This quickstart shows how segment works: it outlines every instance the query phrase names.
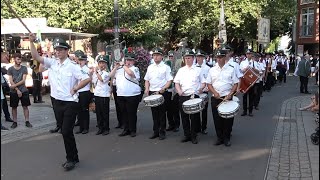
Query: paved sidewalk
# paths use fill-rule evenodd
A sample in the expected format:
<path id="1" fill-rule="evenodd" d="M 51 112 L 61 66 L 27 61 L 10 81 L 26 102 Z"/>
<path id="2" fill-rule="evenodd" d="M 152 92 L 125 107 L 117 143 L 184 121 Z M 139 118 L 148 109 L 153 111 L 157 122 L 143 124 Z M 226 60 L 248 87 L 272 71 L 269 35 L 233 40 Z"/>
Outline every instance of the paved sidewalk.
<path id="1" fill-rule="evenodd" d="M 307 96 L 301 96 L 292 98 L 285 101 L 282 106 L 277 127 L 274 136 L 268 165 L 266 171 L 265 180 L 280 180 L 284 179 L 297 180 L 319 180 L 319 146 L 313 145 L 310 139 L 310 135 L 315 132 L 315 128 L 319 125 L 315 121 L 315 114 L 311 112 L 298 110 L 298 108 L 308 105 L 311 101 L 310 99 L 311 95 Z"/>
<path id="2" fill-rule="evenodd" d="M 23 110 L 21 106 L 18 107 L 18 127 L 13 130 L 9 127 L 13 124 L 9 122 L 6 122 L 2 114 L 1 121 L 5 127 L 10 128 L 9 131 L 1 131 L 1 144 L 3 144 L 11 142 L 25 138 L 34 136 L 48 131 L 56 126 L 56 123 L 53 110 L 51 106 L 51 101 L 49 95 L 44 95 L 43 97 L 44 103 L 35 104 L 31 101 L 31 105 L 29 108 L 29 113 L 30 123 L 34 126 L 31 128 L 26 128 L 25 123 L 23 112 Z M 110 114 L 115 113 L 115 107 L 114 100 L 110 98 Z M 90 112 L 90 121 L 96 121 L 96 117 L 95 113 Z M 11 109 L 9 106 L 9 111 L 11 115 Z M 30 100 L 33 98 L 30 96 Z"/>

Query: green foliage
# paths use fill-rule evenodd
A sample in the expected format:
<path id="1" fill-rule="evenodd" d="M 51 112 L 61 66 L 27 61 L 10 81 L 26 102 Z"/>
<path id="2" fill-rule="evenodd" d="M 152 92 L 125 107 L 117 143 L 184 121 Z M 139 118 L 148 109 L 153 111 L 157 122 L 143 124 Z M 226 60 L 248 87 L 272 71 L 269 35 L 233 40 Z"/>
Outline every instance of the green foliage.
<path id="1" fill-rule="evenodd" d="M 127 45 L 132 45 L 138 42 L 148 46 L 166 46 L 171 47 L 178 43 L 181 38 L 188 37 L 188 43 L 197 48 L 204 39 L 211 39 L 218 34 L 218 27 L 220 12 L 220 0 L 141 0 L 137 1 L 127 0 L 119 0 L 120 28 L 130 28 L 130 33 L 121 34 L 121 37 L 127 41 Z M 113 28 L 113 0 L 38 0 L 34 1 L 26 0 L 12 0 L 11 5 L 20 17 L 46 17 L 48 21 L 48 25 L 55 27 L 69 28 L 76 31 L 100 34 L 99 39 L 107 41 L 113 38 L 111 34 L 104 34 L 103 30 L 107 28 Z M 228 38 L 230 40 L 236 38 L 250 41 L 256 39 L 257 29 L 257 20 L 261 17 L 266 17 L 271 19 L 271 40 L 288 32 L 290 19 L 295 13 L 295 1 L 289 0 L 225 0 L 225 10 Z M 8 12 L 8 8 L 1 0 L 1 18 L 14 18 L 13 14 Z"/>

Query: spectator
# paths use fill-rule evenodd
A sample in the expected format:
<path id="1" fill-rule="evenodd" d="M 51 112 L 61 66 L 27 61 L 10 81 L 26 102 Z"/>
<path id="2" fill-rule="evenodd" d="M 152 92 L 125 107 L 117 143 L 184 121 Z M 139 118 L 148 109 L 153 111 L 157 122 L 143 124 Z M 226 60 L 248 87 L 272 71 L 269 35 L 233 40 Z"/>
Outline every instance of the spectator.
<path id="1" fill-rule="evenodd" d="M 8 63 L 8 58 L 9 60 L 8 54 L 1 49 L 1 63 Z M 1 89 L 1 104 L 2 108 L 3 106 L 2 104 L 5 99 L 5 95 L 4 97 L 2 86 Z M 2 125 L 2 122 L 1 124 L 1 131 L 7 131 L 8 129 Z M 1 83 L 5 83 L 3 82 L 5 81 L 3 76 L 1 71 Z"/>
<path id="2" fill-rule="evenodd" d="M 319 94 L 318 92 L 316 93 L 311 98 L 311 103 L 307 106 L 300 108 L 298 109 L 302 111 L 306 110 L 309 110 L 313 112 L 318 112 L 319 110 Z"/>
<path id="3" fill-rule="evenodd" d="M 43 80 L 42 72 L 39 72 L 39 63 L 35 62 L 36 63 L 32 65 L 32 71 L 33 87 L 33 93 L 34 103 L 44 103 L 44 101 L 42 101 L 41 89 L 42 87 L 42 78 Z"/>
<path id="4" fill-rule="evenodd" d="M 300 77 L 300 93 L 310 94 L 310 92 L 308 92 L 308 81 L 311 71 L 310 63 L 309 59 L 310 59 L 309 55 L 305 55 L 301 60 L 298 65 L 297 75 Z"/>
<path id="5" fill-rule="evenodd" d="M 13 124 L 12 124 L 11 128 L 16 128 L 17 126 L 17 108 L 20 100 L 22 105 L 25 119 L 25 124 L 26 126 L 31 128 L 32 126 L 30 122 L 29 121 L 29 111 L 28 107 L 30 104 L 29 94 L 28 90 L 25 85 L 25 82 L 28 71 L 26 66 L 21 65 L 21 53 L 17 53 L 13 55 L 14 61 L 14 66 L 13 66 L 8 69 L 8 73 L 10 84 L 10 107 L 12 107 Z"/>
<path id="6" fill-rule="evenodd" d="M 5 121 L 9 122 L 13 122 L 13 121 L 10 116 L 10 114 L 8 108 L 7 100 L 5 95 L 8 94 L 9 94 L 10 89 L 9 85 L 7 81 L 3 76 L 3 75 L 7 74 L 7 70 L 5 68 L 1 68 L 2 75 L 1 75 L 3 79 L 2 80 L 4 81 L 1 81 L 2 89 L 2 90 L 4 97 L 2 104 L 2 109 L 5 116 Z"/>

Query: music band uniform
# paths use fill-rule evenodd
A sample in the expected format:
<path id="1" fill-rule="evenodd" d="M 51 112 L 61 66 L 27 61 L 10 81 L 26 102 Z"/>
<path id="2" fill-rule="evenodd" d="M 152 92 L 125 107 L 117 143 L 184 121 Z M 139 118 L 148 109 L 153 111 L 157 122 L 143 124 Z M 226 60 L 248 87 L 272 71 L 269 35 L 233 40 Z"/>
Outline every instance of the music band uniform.
<path id="1" fill-rule="evenodd" d="M 197 135 L 197 126 L 199 119 L 199 113 L 193 114 L 186 114 L 183 110 L 182 106 L 184 102 L 191 99 L 191 95 L 198 99 L 199 92 L 204 88 L 205 84 L 205 80 L 201 73 L 201 68 L 192 65 L 194 59 L 194 54 L 191 50 L 187 49 L 185 52 L 184 57 L 186 64 L 185 66 L 179 69 L 175 78 L 174 79 L 175 86 L 177 90 L 181 88 L 182 94 L 179 98 L 179 107 L 183 126 L 184 132 L 184 137 L 181 142 L 186 142 L 191 140 L 193 144 L 198 144 Z M 188 56 L 192 57 L 191 60 L 188 60 L 185 59 Z M 186 62 L 191 61 L 192 59 L 192 62 Z"/>
<path id="2" fill-rule="evenodd" d="M 146 74 L 144 78 L 145 82 L 145 86 L 148 91 L 149 91 L 149 95 L 155 94 L 158 93 L 164 96 L 165 101 L 164 103 L 160 105 L 155 107 L 151 107 L 153 122 L 153 136 L 149 138 L 153 139 L 157 137 L 161 140 L 165 139 L 166 129 L 166 106 L 168 102 L 171 98 L 172 93 L 170 94 L 167 90 L 171 84 L 173 79 L 170 67 L 163 62 L 161 61 L 157 63 L 155 59 L 155 63 L 152 64 L 148 66 Z M 163 55 L 163 51 L 162 50 L 158 48 L 154 50 L 153 55 L 154 56 L 157 54 L 162 56 Z"/>
<path id="3" fill-rule="evenodd" d="M 218 62 L 214 67 L 210 69 L 206 82 L 209 85 L 209 91 L 211 87 L 219 94 L 220 98 L 214 97 L 214 93 L 212 90 L 213 96 L 211 99 L 211 105 L 216 134 L 218 139 L 216 145 L 221 145 L 219 144 L 225 143 L 226 146 L 230 146 L 230 136 L 232 129 L 234 117 L 230 118 L 224 118 L 219 115 L 217 106 L 221 103 L 226 96 L 232 97 L 233 93 L 235 93 L 237 87 L 234 88 L 235 84 L 237 86 L 239 82 L 239 79 L 236 74 L 235 68 L 230 64 L 226 62 L 221 68 Z M 216 55 L 222 58 L 226 55 L 226 50 L 219 50 Z"/>

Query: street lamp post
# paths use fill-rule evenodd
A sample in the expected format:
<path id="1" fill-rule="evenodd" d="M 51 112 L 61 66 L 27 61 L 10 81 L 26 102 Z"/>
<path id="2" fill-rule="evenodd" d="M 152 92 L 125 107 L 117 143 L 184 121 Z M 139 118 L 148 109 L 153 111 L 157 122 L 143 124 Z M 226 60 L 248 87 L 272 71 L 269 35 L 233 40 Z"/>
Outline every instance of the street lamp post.
<path id="1" fill-rule="evenodd" d="M 119 38 L 119 13 L 118 0 L 114 0 L 114 35 L 115 39 L 114 40 L 113 53 L 114 61 L 120 61 L 121 59 L 120 49 Z"/>

